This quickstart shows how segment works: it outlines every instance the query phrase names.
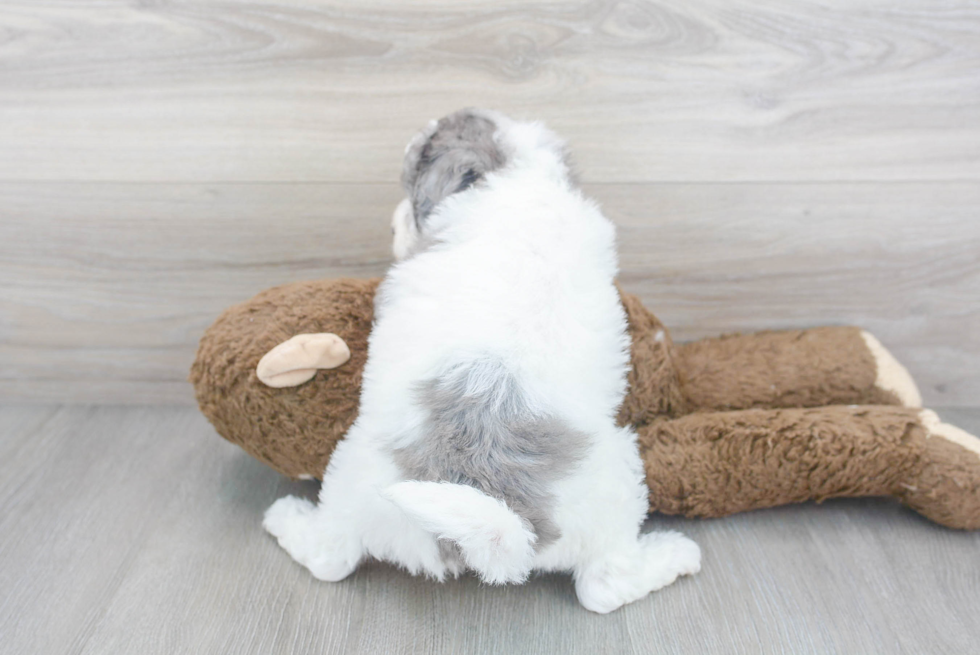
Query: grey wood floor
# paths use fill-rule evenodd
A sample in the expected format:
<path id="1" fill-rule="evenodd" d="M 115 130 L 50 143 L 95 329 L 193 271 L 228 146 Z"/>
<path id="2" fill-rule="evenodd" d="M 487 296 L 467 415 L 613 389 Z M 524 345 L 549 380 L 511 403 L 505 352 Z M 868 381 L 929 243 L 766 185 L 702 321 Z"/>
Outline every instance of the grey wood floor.
<path id="1" fill-rule="evenodd" d="M 275 498 L 287 493 L 315 494 L 316 483 L 291 483 L 217 437 L 203 418 L 190 407 L 0 406 L 0 651 L 13 654 L 154 653 L 367 653 L 972 653 L 980 642 L 980 534 L 943 529 L 885 499 L 843 500 L 765 510 L 708 522 L 653 516 L 649 525 L 681 529 L 699 542 L 705 555 L 702 572 L 607 616 L 593 615 L 579 607 L 569 578 L 557 575 L 535 578 L 522 587 L 484 588 L 473 577 L 441 584 L 414 578 L 380 562 L 364 565 L 344 583 L 320 583 L 291 561 L 261 529 L 261 513 Z M 980 409 L 943 412 L 944 419 L 980 432 Z"/>

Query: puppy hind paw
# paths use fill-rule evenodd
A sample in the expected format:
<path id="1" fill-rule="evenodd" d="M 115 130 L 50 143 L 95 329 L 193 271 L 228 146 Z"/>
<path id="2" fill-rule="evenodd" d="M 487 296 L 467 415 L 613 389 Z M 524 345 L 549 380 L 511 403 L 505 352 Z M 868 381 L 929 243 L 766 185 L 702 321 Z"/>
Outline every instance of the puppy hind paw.
<path id="1" fill-rule="evenodd" d="M 263 520 L 263 528 L 278 540 L 287 534 L 304 528 L 315 510 L 315 505 L 309 500 L 294 496 L 285 496 L 277 500 L 266 510 Z"/>
<path id="2" fill-rule="evenodd" d="M 315 552 L 315 537 L 312 517 L 316 508 L 309 500 L 293 496 L 287 496 L 279 499 L 267 509 L 263 522 L 264 529 L 277 539 L 279 544 L 295 561 L 306 566 Z"/>
<path id="3" fill-rule="evenodd" d="M 293 496 L 288 496 L 279 499 L 266 511 L 262 526 L 276 538 L 279 544 L 295 561 L 308 569 L 314 577 L 320 580 L 333 582 L 342 580 L 353 572 L 360 560 L 360 551 L 353 543 L 343 539 L 341 535 L 330 530 L 317 520 L 316 505 L 305 499 Z"/>
<path id="4" fill-rule="evenodd" d="M 616 580 L 605 577 L 589 574 L 577 580 L 575 588 L 580 604 L 587 610 L 600 614 L 607 614 L 634 600 L 615 584 Z"/>
<path id="5" fill-rule="evenodd" d="M 701 567 L 701 551 L 699 546 L 692 540 L 677 532 L 655 532 L 642 535 L 640 540 L 644 550 L 647 564 L 652 570 L 652 578 L 666 580 L 661 585 L 651 588 L 652 591 L 667 585 L 674 581 L 678 576 L 695 574 L 699 572 Z"/>
<path id="6" fill-rule="evenodd" d="M 701 559 L 700 549 L 695 542 L 676 532 L 665 532 L 640 535 L 636 550 L 631 549 L 629 553 L 612 556 L 577 577 L 576 590 L 579 600 L 585 608 L 598 613 L 608 613 L 621 606 L 639 599 L 674 582 L 680 575 L 691 575 L 700 571 Z"/>
<path id="7" fill-rule="evenodd" d="M 335 551 L 310 558 L 304 565 L 316 579 L 327 582 L 338 582 L 345 579 L 355 570 L 358 563 L 356 559 L 345 558 Z"/>

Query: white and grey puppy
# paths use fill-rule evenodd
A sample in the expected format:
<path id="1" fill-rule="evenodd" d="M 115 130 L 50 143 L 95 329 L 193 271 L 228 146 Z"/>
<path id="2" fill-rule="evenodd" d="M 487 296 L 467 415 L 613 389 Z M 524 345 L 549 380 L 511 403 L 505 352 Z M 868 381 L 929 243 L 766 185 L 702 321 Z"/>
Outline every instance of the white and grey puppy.
<path id="1" fill-rule="evenodd" d="M 562 142 L 541 124 L 517 122 L 491 111 L 463 110 L 431 124 L 407 147 L 403 180 L 407 195 L 393 216 L 395 263 L 379 289 L 358 418 L 334 453 L 324 476 L 318 506 L 297 497 L 281 498 L 267 511 L 264 524 L 291 556 L 321 580 L 338 581 L 349 575 L 364 557 L 374 557 L 441 580 L 472 569 L 487 583 L 520 583 L 533 571 L 572 571 L 580 603 L 595 612 L 609 612 L 700 568 L 700 551 L 695 543 L 674 532 L 639 534 L 647 509 L 647 493 L 634 432 L 615 426 L 615 413 L 624 396 L 629 359 L 626 320 L 614 283 L 617 265 L 613 225 L 571 184 Z"/>

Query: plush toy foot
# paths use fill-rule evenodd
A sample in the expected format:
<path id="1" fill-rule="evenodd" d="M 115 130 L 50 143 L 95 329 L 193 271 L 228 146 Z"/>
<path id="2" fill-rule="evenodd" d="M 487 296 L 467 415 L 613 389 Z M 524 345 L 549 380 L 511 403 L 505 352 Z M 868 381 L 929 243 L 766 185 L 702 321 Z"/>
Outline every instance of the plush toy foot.
<path id="1" fill-rule="evenodd" d="M 336 368 L 349 360 L 351 353 L 343 339 L 332 333 L 319 333 L 317 334 L 299 334 L 276 346 L 262 357 L 258 364 L 256 371 L 259 380 L 268 386 L 278 388 L 297 386 L 313 378 L 317 370 Z"/>
<path id="2" fill-rule="evenodd" d="M 923 447 L 922 470 L 916 479 L 903 486 L 902 498 L 905 503 L 928 518 L 949 527 L 961 529 L 980 529 L 980 439 L 959 428 L 942 422 L 936 414 L 928 409 L 919 413 L 919 421 L 927 433 Z"/>
<path id="3" fill-rule="evenodd" d="M 878 388 L 895 394 L 903 406 L 917 408 L 922 406 L 921 395 L 917 386 L 906 368 L 869 332 L 862 330 L 860 334 L 875 360 L 877 370 L 875 384 Z"/>
<path id="4" fill-rule="evenodd" d="M 317 579 L 334 582 L 342 580 L 351 574 L 356 567 L 359 557 L 352 549 L 344 549 L 343 541 L 318 519 L 316 506 L 308 500 L 292 496 L 288 496 L 279 499 L 266 511 L 262 526 L 278 540 L 279 545 L 298 563 L 307 568 Z"/>
<path id="5" fill-rule="evenodd" d="M 693 575 L 700 570 L 701 556 L 700 549 L 696 543 L 677 532 L 664 532 L 640 535 L 638 548 L 630 553 L 615 554 L 600 562 L 593 565 L 576 577 L 576 592 L 581 604 L 590 611 L 604 614 L 643 597 L 674 582 L 680 575 Z"/>
<path id="6" fill-rule="evenodd" d="M 950 424 L 943 423 L 935 412 L 931 410 L 923 410 L 920 414 L 920 419 L 928 431 L 930 437 L 939 437 L 956 444 L 974 453 L 980 458 L 980 438 L 977 437 L 957 427 Z"/>

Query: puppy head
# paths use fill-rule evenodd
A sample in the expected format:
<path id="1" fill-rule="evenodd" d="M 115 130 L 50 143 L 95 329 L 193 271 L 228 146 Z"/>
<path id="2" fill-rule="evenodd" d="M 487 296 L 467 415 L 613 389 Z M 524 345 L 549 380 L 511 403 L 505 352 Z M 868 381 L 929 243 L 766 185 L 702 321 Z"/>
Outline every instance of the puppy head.
<path id="1" fill-rule="evenodd" d="M 402 184 L 407 196 L 397 207 L 392 218 L 394 240 L 393 249 L 396 259 L 402 259 L 414 250 L 425 229 L 428 217 L 446 197 L 464 191 L 483 181 L 491 173 L 520 163 L 536 167 L 553 167 L 556 175 L 567 179 L 568 170 L 565 160 L 564 144 L 555 135 L 538 123 L 524 123 L 516 122 L 497 112 L 468 108 L 430 122 L 406 147 L 402 176 Z"/>

